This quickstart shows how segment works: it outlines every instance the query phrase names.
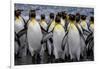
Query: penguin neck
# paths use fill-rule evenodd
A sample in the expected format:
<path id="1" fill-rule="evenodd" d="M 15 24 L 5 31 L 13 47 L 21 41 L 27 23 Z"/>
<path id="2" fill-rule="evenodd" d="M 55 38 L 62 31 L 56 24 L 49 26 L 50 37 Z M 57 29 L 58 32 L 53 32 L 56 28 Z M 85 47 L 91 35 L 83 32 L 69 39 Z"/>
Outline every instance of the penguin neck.
<path id="1" fill-rule="evenodd" d="M 41 19 L 41 22 L 45 22 L 45 20 L 43 19 Z"/>
<path id="2" fill-rule="evenodd" d="M 94 24 L 94 22 L 90 21 L 90 24 Z"/>
<path id="3" fill-rule="evenodd" d="M 86 22 L 86 20 L 81 20 L 82 22 Z"/>
<path id="4" fill-rule="evenodd" d="M 76 22 L 74 21 L 70 21 L 70 24 L 74 24 Z"/>
<path id="5" fill-rule="evenodd" d="M 33 17 L 32 16 L 31 21 L 35 21 L 35 18 Z"/>
<path id="6" fill-rule="evenodd" d="M 66 16 L 67 21 L 69 17 L 66 15 Z"/>
<path id="7" fill-rule="evenodd" d="M 76 23 L 76 24 L 80 24 L 80 21 L 79 21 L 77 22 Z"/>
<path id="8" fill-rule="evenodd" d="M 20 16 L 15 16 L 15 19 L 20 19 L 22 17 Z"/>

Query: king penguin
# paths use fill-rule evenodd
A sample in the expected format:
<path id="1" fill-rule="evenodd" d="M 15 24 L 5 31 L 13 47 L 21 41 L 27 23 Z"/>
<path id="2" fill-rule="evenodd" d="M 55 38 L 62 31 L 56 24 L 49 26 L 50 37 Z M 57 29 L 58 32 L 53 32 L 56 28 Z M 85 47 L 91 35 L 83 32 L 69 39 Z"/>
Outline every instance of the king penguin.
<path id="1" fill-rule="evenodd" d="M 67 28 L 67 31 L 65 37 L 66 38 L 64 42 L 65 42 L 65 45 L 64 45 L 65 47 L 63 47 L 63 50 L 65 48 L 66 51 L 66 55 L 68 55 L 69 54 L 70 55 L 70 60 L 74 61 L 74 60 L 76 61 L 77 60 L 79 61 L 80 60 L 81 47 L 80 47 L 80 35 L 78 30 L 77 27 L 75 26 L 75 15 L 72 14 L 70 14 L 70 16 L 69 16 L 69 23 Z M 68 49 L 66 50 L 66 48 Z M 65 48 L 65 47 L 67 47 Z"/>
<path id="2" fill-rule="evenodd" d="M 48 61 L 48 56 L 47 58 L 48 52 L 46 41 L 47 41 L 46 39 L 45 42 L 42 43 L 42 40 L 41 43 L 42 46 L 40 54 L 41 56 L 41 63 L 47 63 Z M 40 26 L 42 31 L 43 37 L 44 39 L 47 34 L 48 34 L 47 29 L 48 26 L 46 20 L 45 19 L 45 15 L 43 14 L 41 14 Z"/>
<path id="3" fill-rule="evenodd" d="M 30 51 L 32 58 L 33 56 L 33 63 L 40 63 L 40 56 L 41 44 L 42 36 L 42 32 L 39 24 L 36 19 L 36 11 L 34 10 L 30 10 L 29 14 L 29 18 L 27 31 L 27 35 L 29 50 Z"/>
<path id="4" fill-rule="evenodd" d="M 15 23 L 14 23 L 15 37 L 17 37 L 17 43 L 15 42 L 15 46 L 18 46 L 18 47 L 15 47 L 17 52 L 18 51 L 17 53 L 18 53 L 18 55 L 20 57 L 26 56 L 27 46 L 26 45 L 27 42 L 26 42 L 26 30 L 25 30 L 25 22 L 24 19 L 22 18 L 21 13 L 22 10 L 19 9 L 15 10 Z M 17 43 L 18 43 L 18 44 Z M 16 45 L 17 44 L 17 45 Z M 18 48 L 18 49 L 17 49 Z"/>
<path id="5" fill-rule="evenodd" d="M 54 48 L 53 52 L 55 57 L 55 62 L 58 62 L 63 60 L 64 59 L 63 55 L 63 51 L 61 47 L 62 41 L 65 35 L 65 31 L 61 23 L 61 20 L 59 16 L 57 14 L 55 20 L 56 24 L 53 31 L 53 42 Z"/>
<path id="6" fill-rule="evenodd" d="M 85 39 L 83 35 L 83 31 L 81 26 L 80 23 L 80 17 L 81 17 L 79 13 L 76 13 L 76 26 L 80 34 L 80 38 L 81 40 L 80 39 L 81 52 L 81 58 L 79 59 L 85 59 L 86 57 L 86 48 Z"/>

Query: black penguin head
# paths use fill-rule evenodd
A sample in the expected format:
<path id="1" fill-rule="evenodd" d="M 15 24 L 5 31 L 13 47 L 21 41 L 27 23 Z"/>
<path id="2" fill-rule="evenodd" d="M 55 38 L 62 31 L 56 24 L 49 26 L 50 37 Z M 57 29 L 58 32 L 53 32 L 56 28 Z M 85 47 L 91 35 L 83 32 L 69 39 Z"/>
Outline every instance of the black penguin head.
<path id="1" fill-rule="evenodd" d="M 36 11 L 34 10 L 30 10 L 29 14 L 29 18 L 35 18 L 36 16 Z"/>
<path id="2" fill-rule="evenodd" d="M 67 15 L 65 11 L 62 11 L 62 18 L 65 19 L 66 19 L 66 15 Z"/>
<path id="3" fill-rule="evenodd" d="M 54 19 L 54 13 L 50 13 L 49 17 L 50 15 L 50 19 Z"/>
<path id="4" fill-rule="evenodd" d="M 69 20 L 71 21 L 75 21 L 75 15 L 71 14 L 69 16 Z"/>
<path id="5" fill-rule="evenodd" d="M 43 14 L 41 14 L 41 20 L 45 20 L 45 15 Z"/>
<path id="6" fill-rule="evenodd" d="M 56 15 L 55 20 L 56 23 L 60 23 L 61 19 L 60 20 L 60 16 Z"/>
<path id="7" fill-rule="evenodd" d="M 23 11 L 21 9 L 17 9 L 16 11 L 15 9 L 15 16 L 18 17 L 21 15 L 21 11 Z"/>
<path id="8" fill-rule="evenodd" d="M 81 20 L 86 20 L 86 17 L 88 16 L 84 15 L 81 15 Z"/>
<path id="9" fill-rule="evenodd" d="M 90 18 L 90 21 L 94 23 L 94 17 L 92 15 Z"/>
<path id="10" fill-rule="evenodd" d="M 59 12 L 58 11 L 57 16 L 62 17 L 62 12 Z"/>
<path id="11" fill-rule="evenodd" d="M 78 23 L 80 20 L 80 14 L 78 13 L 76 13 L 76 22 Z"/>

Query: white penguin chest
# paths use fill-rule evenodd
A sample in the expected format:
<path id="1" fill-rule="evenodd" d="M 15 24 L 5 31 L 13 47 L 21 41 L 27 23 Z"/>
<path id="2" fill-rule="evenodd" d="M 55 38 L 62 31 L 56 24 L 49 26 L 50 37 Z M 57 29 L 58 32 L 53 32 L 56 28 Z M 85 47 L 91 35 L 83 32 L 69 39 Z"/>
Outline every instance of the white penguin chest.
<path id="1" fill-rule="evenodd" d="M 88 30 L 87 23 L 84 21 L 83 21 L 80 23 L 83 28 L 84 29 Z"/>
<path id="2" fill-rule="evenodd" d="M 17 33 L 24 28 L 24 24 L 23 20 L 18 19 L 16 20 L 15 21 L 15 32 Z"/>
<path id="3" fill-rule="evenodd" d="M 79 36 L 79 32 L 75 25 L 74 24 L 70 24 L 68 35 L 71 39 L 76 40 Z"/>
<path id="4" fill-rule="evenodd" d="M 47 26 L 46 21 L 45 23 L 44 21 L 40 23 L 41 26 L 46 30 L 47 30 Z"/>
<path id="5" fill-rule="evenodd" d="M 61 23 L 63 27 L 65 26 L 65 22 L 62 18 L 61 20 Z"/>
<path id="6" fill-rule="evenodd" d="M 30 35 L 37 37 L 38 36 L 39 38 L 39 34 L 41 37 L 42 32 L 41 34 L 41 30 L 39 24 L 37 22 L 33 24 L 34 23 L 30 22 L 28 28 L 28 33 L 30 33 Z"/>
<path id="7" fill-rule="evenodd" d="M 93 33 L 94 31 L 94 24 L 90 24 L 90 29 Z"/>

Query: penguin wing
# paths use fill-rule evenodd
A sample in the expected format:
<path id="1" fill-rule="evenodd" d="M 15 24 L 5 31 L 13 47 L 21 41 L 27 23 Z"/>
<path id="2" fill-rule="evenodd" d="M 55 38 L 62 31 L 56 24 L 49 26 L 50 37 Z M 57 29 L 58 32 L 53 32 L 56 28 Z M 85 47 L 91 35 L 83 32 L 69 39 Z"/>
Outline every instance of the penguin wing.
<path id="1" fill-rule="evenodd" d="M 90 33 L 87 37 L 86 42 L 85 40 L 86 46 L 89 42 L 93 37 L 93 33 Z"/>
<path id="2" fill-rule="evenodd" d="M 47 33 L 48 33 L 47 30 L 46 30 L 40 25 L 42 32 Z"/>
<path id="3" fill-rule="evenodd" d="M 17 33 L 17 34 L 19 38 L 28 31 L 26 30 L 28 29 L 23 28 L 25 29 L 23 29 Z"/>
<path id="4" fill-rule="evenodd" d="M 85 29 L 81 26 L 82 29 L 84 34 L 87 35 L 89 35 L 91 32 Z"/>
<path id="5" fill-rule="evenodd" d="M 42 38 L 42 42 L 44 42 L 49 39 L 53 36 L 53 33 L 51 32 L 49 33 L 48 33 Z"/>
<path id="6" fill-rule="evenodd" d="M 77 29 L 78 29 L 79 33 L 83 39 L 85 43 L 85 39 L 82 33 L 82 32 L 76 24 L 75 25 Z"/>
<path id="7" fill-rule="evenodd" d="M 68 35 L 68 32 L 67 32 L 64 37 L 62 41 L 62 50 L 64 50 L 68 37 L 67 33 Z"/>
<path id="8" fill-rule="evenodd" d="M 86 48 L 87 52 L 89 50 L 93 50 L 94 44 L 94 40 L 93 36 L 90 36 L 89 34 L 90 39 L 89 37 Z"/>

